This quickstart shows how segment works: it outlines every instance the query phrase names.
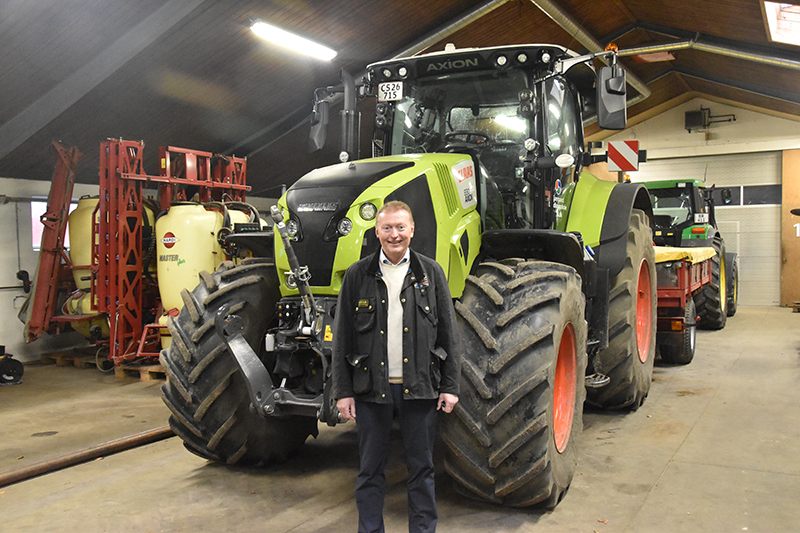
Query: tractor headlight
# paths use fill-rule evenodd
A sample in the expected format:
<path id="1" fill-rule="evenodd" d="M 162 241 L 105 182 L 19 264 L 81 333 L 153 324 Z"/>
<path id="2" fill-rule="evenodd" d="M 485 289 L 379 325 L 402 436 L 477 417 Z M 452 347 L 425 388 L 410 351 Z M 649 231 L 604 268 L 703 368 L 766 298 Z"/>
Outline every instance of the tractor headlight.
<path id="1" fill-rule="evenodd" d="M 348 235 L 351 231 L 353 226 L 352 222 L 349 218 L 345 217 L 338 222 L 337 228 L 338 232 L 343 236 Z"/>
<path id="2" fill-rule="evenodd" d="M 375 205 L 369 202 L 366 202 L 361 205 L 359 212 L 361 218 L 367 221 L 371 221 L 376 217 L 377 209 Z"/>
<path id="3" fill-rule="evenodd" d="M 296 237 L 298 233 L 299 227 L 299 226 L 296 220 L 293 219 L 286 222 L 286 224 L 287 232 L 290 237 Z"/>

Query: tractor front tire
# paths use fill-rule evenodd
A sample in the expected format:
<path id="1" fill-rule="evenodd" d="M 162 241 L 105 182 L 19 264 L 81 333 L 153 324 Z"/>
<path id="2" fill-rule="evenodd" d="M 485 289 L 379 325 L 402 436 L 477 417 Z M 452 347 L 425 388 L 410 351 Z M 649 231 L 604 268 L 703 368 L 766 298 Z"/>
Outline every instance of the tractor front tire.
<path id="1" fill-rule="evenodd" d="M 598 352 L 592 362 L 593 372 L 607 376 L 611 381 L 604 386 L 587 390 L 587 402 L 595 406 L 608 409 L 630 408 L 636 410 L 645 401 L 651 385 L 655 353 L 656 307 L 657 303 L 655 261 L 651 233 L 645 213 L 635 208 L 631 214 L 627 238 L 626 252 L 627 256 L 622 269 L 610 282 L 609 299 L 609 346 Z"/>
<path id="2" fill-rule="evenodd" d="M 725 264 L 725 245 L 720 235 L 715 235 L 712 242 L 712 246 L 716 252 L 711 264 L 711 282 L 705 285 L 694 297 L 698 316 L 699 317 L 698 326 L 704 329 L 717 330 L 725 328 L 727 318 L 727 288 Z"/>
<path id="3" fill-rule="evenodd" d="M 262 344 L 266 330 L 273 318 L 276 300 L 280 297 L 274 265 L 262 260 L 247 260 L 241 266 L 226 261 L 212 274 L 201 272 L 199 285 L 191 292 L 182 291 L 184 306 L 177 318 L 170 318 L 167 325 L 173 339 L 170 348 L 161 352 L 160 360 L 169 380 L 162 386 L 162 398 L 172 414 L 169 421 L 173 430 L 183 441 L 186 448 L 200 457 L 225 464 L 258 465 L 285 460 L 292 453 L 298 451 L 308 436 L 317 434 L 316 419 L 309 417 L 263 418 L 252 411 L 248 392 L 241 370 L 214 327 L 216 313 L 225 304 L 230 304 L 229 314 L 240 316 L 245 324 L 241 333 L 257 354 Z"/>
<path id="4" fill-rule="evenodd" d="M 457 490 L 467 496 L 508 506 L 522 507 L 539 504 L 553 509 L 563 497 L 573 478 L 576 463 L 575 446 L 582 428 L 582 409 L 585 396 L 586 340 L 587 328 L 584 316 L 585 303 L 580 278 L 572 267 L 556 263 L 511 259 L 481 264 L 468 279 L 463 295 L 456 305 L 458 327 L 463 350 L 460 398 L 454 413 L 442 417 L 442 437 L 447 446 L 445 469 L 457 482 Z"/>

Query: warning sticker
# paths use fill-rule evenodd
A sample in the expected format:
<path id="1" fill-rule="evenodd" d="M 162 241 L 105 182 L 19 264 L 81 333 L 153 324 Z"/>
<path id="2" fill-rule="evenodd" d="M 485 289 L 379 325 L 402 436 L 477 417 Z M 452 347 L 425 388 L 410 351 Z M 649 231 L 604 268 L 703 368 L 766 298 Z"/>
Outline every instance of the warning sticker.
<path id="1" fill-rule="evenodd" d="M 476 187 L 475 168 L 472 159 L 460 162 L 451 168 L 453 178 L 457 188 L 458 194 L 462 207 L 466 209 L 477 204 L 476 191 Z"/>

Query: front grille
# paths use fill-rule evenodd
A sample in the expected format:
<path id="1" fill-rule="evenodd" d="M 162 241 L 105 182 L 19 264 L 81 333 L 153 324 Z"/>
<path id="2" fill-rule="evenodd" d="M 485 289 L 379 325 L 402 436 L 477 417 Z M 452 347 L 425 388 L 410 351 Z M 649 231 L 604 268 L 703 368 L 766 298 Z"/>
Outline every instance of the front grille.
<path id="1" fill-rule="evenodd" d="M 347 210 L 362 192 L 388 175 L 413 166 L 413 161 L 365 161 L 336 165 L 315 170 L 303 177 L 287 191 L 286 202 L 291 218 L 299 221 L 300 231 L 298 240 L 291 243 L 301 266 L 307 266 L 311 276 L 309 284 L 313 287 L 328 287 L 331 283 L 333 266 L 338 244 L 338 234 L 335 229 L 340 219 L 346 214 Z"/>
<path id="2" fill-rule="evenodd" d="M 311 286 L 325 287 L 330 285 L 333 266 L 338 240 L 325 241 L 322 236 L 333 214 L 328 212 L 306 212 L 299 215 L 291 213 L 299 221 L 302 234 L 301 239 L 291 243 L 300 265 L 304 265 L 308 267 L 311 277 L 309 282 Z"/>
<path id="3" fill-rule="evenodd" d="M 454 215 L 458 209 L 458 199 L 454 181 L 451 175 L 449 166 L 439 162 L 434 162 L 434 166 L 441 188 L 443 192 L 446 206 L 450 216 Z"/>

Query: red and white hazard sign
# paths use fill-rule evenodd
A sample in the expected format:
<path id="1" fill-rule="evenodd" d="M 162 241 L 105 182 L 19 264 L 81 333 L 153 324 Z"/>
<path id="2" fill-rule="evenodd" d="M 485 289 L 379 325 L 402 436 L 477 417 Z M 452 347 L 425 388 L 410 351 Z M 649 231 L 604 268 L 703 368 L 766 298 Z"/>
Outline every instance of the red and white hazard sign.
<path id="1" fill-rule="evenodd" d="M 607 153 L 608 157 L 608 171 L 634 171 L 638 170 L 639 160 L 639 141 L 609 141 Z"/>

